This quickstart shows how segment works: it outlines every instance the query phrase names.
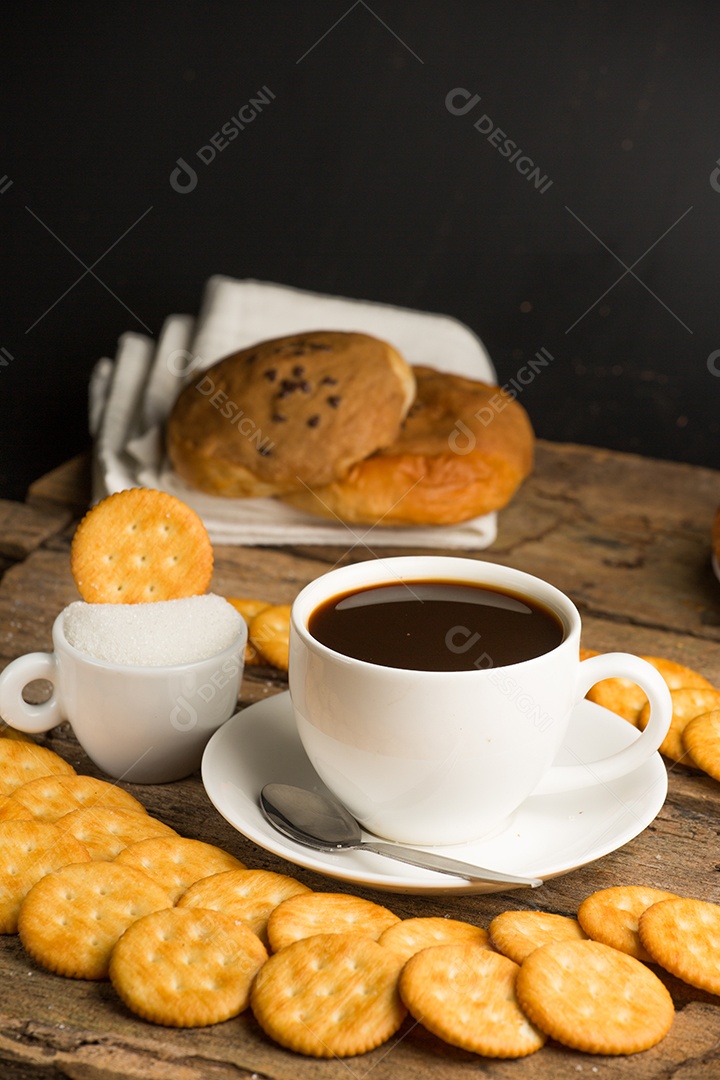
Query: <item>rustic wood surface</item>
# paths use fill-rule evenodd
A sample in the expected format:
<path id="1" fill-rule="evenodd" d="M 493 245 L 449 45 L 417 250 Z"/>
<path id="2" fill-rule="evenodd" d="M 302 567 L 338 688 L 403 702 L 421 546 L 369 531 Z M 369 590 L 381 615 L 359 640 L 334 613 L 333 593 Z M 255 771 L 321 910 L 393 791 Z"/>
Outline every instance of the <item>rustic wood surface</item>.
<path id="1" fill-rule="evenodd" d="M 720 584 L 712 574 L 709 545 L 711 519 L 720 501 L 720 472 L 577 446 L 540 443 L 535 473 L 500 517 L 498 539 L 490 549 L 470 556 L 505 563 L 544 577 L 573 597 L 583 616 L 585 645 L 599 650 L 618 649 L 667 657 L 698 669 L 720 687 Z M 370 1054 L 347 1061 L 316 1061 L 282 1050 L 264 1038 L 250 1012 L 214 1027 L 185 1031 L 155 1027 L 134 1018 L 117 999 L 109 983 L 62 979 L 40 969 L 27 957 L 17 937 L 0 938 L 0 1075 L 3 1079 L 65 1076 L 80 1080 L 114 1080 L 121 1077 L 185 1080 L 261 1077 L 276 1080 L 362 1076 L 432 1080 L 479 1074 L 495 1077 L 562 1080 L 582 1074 L 645 1080 L 657 1077 L 696 1080 L 720 1076 L 720 1000 L 663 974 L 678 1011 L 670 1035 L 650 1051 L 618 1058 L 583 1055 L 550 1042 L 539 1052 L 519 1061 L 494 1061 L 448 1047 L 408 1021 L 395 1039 Z M 657 819 L 635 840 L 597 862 L 550 881 L 537 890 L 451 898 L 379 893 L 362 888 L 351 890 L 389 906 L 400 915 L 449 915 L 485 926 L 502 910 L 527 906 L 573 916 L 582 898 L 602 886 L 642 883 L 720 903 L 720 785 L 700 772 L 668 762 L 669 796 Z M 25 504 L 0 503 L 0 667 L 24 652 L 49 649 L 53 617 L 77 595 L 69 570 L 68 554 L 74 523 L 88 500 L 88 463 L 77 459 L 34 484 Z M 290 602 L 301 586 L 332 566 L 373 556 L 371 533 L 366 545 L 352 548 L 218 548 L 213 590 L 228 595 L 252 595 L 278 602 Z M 131 788 L 151 812 L 185 835 L 220 844 L 251 866 L 289 873 L 316 889 L 339 889 L 336 882 L 293 866 L 251 844 L 218 817 L 196 776 L 175 784 Z M 255 668 L 246 673 L 241 692 L 242 707 L 286 688 L 285 678 L 275 670 Z M 100 775 L 82 753 L 66 724 L 41 739 L 83 772 Z"/>

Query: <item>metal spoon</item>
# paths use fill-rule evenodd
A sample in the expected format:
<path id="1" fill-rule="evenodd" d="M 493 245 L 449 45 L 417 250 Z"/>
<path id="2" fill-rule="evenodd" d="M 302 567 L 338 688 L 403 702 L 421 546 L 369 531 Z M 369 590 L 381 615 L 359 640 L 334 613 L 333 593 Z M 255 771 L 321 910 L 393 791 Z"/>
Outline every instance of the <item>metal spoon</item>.
<path id="1" fill-rule="evenodd" d="M 340 803 L 330 797 L 287 784 L 273 783 L 263 786 L 260 797 L 261 809 L 269 822 L 283 835 L 297 842 L 321 851 L 368 850 L 413 865 L 470 880 L 536 887 L 542 884 L 542 879 L 515 876 L 491 870 L 436 854 L 380 841 L 362 841 L 360 825 Z"/>

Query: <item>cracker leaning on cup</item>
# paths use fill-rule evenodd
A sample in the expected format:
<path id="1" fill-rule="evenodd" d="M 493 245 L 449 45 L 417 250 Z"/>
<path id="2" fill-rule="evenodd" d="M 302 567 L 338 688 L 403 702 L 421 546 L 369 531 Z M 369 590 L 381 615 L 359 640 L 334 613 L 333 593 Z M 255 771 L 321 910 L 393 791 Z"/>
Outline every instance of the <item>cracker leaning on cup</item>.
<path id="1" fill-rule="evenodd" d="M 71 570 L 82 599 L 65 608 L 53 623 L 53 652 L 29 654 L 12 662 L 0 676 L 0 712 L 18 729 L 39 734 L 68 719 L 85 752 L 105 774 L 134 782 L 157 783 L 179 779 L 196 771 L 210 735 L 236 711 L 247 630 L 241 615 L 223 598 L 208 592 L 213 570 L 213 550 L 206 528 L 196 512 L 168 492 L 133 487 L 109 496 L 89 510 L 73 534 L 70 557 Z M 53 682 L 53 695 L 41 705 L 29 706 L 23 698 L 24 686 L 41 677 Z"/>
<path id="2" fill-rule="evenodd" d="M 179 499 L 165 492 L 141 488 L 131 488 L 109 496 L 98 503 L 85 515 L 74 533 L 70 554 L 71 571 L 81 597 L 89 603 L 133 603 L 177 599 L 205 593 L 210 584 L 213 566 L 212 546 L 204 525 L 196 513 Z"/>

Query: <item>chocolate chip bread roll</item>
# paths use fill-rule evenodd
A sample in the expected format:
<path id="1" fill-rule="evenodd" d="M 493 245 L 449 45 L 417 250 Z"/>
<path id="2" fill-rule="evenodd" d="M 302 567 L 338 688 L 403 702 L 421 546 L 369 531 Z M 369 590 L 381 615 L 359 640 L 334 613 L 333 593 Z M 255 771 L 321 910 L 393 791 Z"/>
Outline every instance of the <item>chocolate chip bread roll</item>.
<path id="1" fill-rule="evenodd" d="M 322 487 L 308 486 L 301 491 L 283 496 L 283 500 L 305 511 L 358 524 L 407 525 L 454 524 L 499 509 L 507 503 L 533 466 L 534 434 L 525 410 L 501 388 L 461 376 L 416 366 L 416 398 L 395 442 L 352 466 L 344 478 Z"/>
<path id="2" fill-rule="evenodd" d="M 199 375 L 180 395 L 171 412 L 167 427 L 167 450 L 173 468 L 189 485 L 216 495 L 240 497 L 273 495 L 323 486 L 343 478 L 353 464 L 393 442 L 414 397 L 415 383 L 411 368 L 390 344 L 363 333 L 316 331 L 269 340 L 225 358 Z"/>

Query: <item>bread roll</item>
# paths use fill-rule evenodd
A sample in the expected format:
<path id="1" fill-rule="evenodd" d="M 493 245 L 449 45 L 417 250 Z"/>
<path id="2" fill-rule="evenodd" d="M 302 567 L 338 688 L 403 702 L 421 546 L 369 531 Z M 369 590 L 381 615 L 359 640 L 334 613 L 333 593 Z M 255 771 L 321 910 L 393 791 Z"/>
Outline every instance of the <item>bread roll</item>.
<path id="1" fill-rule="evenodd" d="M 322 486 L 344 477 L 353 464 L 395 440 L 414 396 L 415 386 L 411 368 L 390 344 L 363 333 L 316 331 L 269 340 L 226 357 L 200 375 L 182 391 L 169 416 L 167 428 L 167 450 L 173 468 L 187 483 L 205 492 L 226 496 L 264 496 Z"/>
<path id="2" fill-rule="evenodd" d="M 330 484 L 285 495 L 282 500 L 305 511 L 355 524 L 410 525 L 455 524 L 504 507 L 533 466 L 534 433 L 524 408 L 500 387 L 423 367 L 414 369 L 417 388 L 416 397 L 396 442 L 352 466 L 345 477 Z"/>

